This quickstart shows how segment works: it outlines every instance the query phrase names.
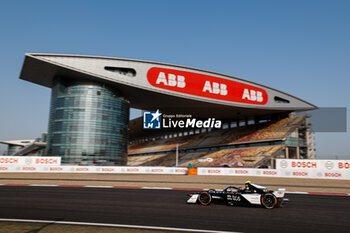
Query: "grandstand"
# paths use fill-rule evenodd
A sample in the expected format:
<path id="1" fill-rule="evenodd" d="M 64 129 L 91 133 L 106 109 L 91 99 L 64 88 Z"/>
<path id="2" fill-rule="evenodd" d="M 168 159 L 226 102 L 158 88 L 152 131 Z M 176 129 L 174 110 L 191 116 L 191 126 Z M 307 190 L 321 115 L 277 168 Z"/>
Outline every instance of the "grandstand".
<path id="1" fill-rule="evenodd" d="M 128 150 L 128 165 L 133 166 L 174 166 L 176 162 L 176 152 L 178 152 L 178 166 L 185 166 L 192 165 L 198 167 L 259 167 L 261 168 L 274 167 L 274 158 L 314 158 L 315 152 L 311 126 L 307 121 L 308 115 L 303 115 L 297 116 L 293 113 L 288 116 L 268 119 L 269 120 L 256 121 L 226 122 L 226 129 L 214 130 L 208 130 L 206 133 L 199 130 L 171 132 L 160 132 L 149 137 L 149 134 L 139 135 L 139 138 L 131 138 Z M 135 126 L 140 119 L 136 119 L 131 122 L 130 126 Z"/>
<path id="2" fill-rule="evenodd" d="M 157 62 L 120 58 L 79 55 L 28 53 L 25 57 L 19 78 L 51 89 L 51 99 L 48 131 L 45 137 L 39 140 L 31 140 L 23 144 L 20 140 L 0 141 L 8 146 L 7 155 L 32 155 L 59 156 L 63 165 L 99 165 L 110 166 L 137 165 L 186 166 L 190 164 L 197 166 L 274 167 L 274 158 L 314 158 L 313 134 L 306 116 L 297 116 L 293 113 L 317 109 L 315 105 L 277 89 L 240 78 L 207 70 Z M 156 131 L 151 122 L 159 117 L 149 119 L 148 126 L 143 124 L 143 117 L 129 121 L 130 107 L 147 111 L 171 115 L 186 114 L 203 123 L 206 119 L 220 119 L 222 125 L 215 128 L 196 126 L 188 126 L 181 128 L 160 126 L 160 119 Z"/>

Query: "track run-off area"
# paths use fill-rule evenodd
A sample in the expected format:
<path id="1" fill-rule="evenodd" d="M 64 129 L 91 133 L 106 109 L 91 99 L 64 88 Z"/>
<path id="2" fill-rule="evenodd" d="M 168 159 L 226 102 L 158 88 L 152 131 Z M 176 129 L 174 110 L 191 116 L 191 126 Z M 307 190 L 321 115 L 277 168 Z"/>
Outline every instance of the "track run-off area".
<path id="1" fill-rule="evenodd" d="M 119 232 L 178 232 L 187 230 L 194 232 L 343 232 L 350 232 L 350 181 L 346 180 L 303 179 L 248 177 L 165 175 L 88 174 L 75 174 L 18 173 L 1 173 L 0 179 L 0 232 L 11 232 L 26 223 L 17 222 L 17 220 L 36 222 L 31 225 L 42 224 L 36 231 L 15 231 L 19 232 L 55 232 L 47 229 L 57 226 L 67 227 L 62 232 L 115 232 L 110 229 L 119 229 Z M 222 204 L 213 204 L 206 206 L 186 204 L 186 194 L 194 190 L 199 190 L 211 188 L 223 188 L 229 185 L 242 186 L 246 180 L 265 186 L 272 190 L 279 188 L 286 188 L 288 192 L 286 196 L 291 200 L 285 207 L 271 210 L 253 207 L 233 207 Z M 80 224 L 86 228 L 77 230 L 73 225 Z M 317 195 L 317 193 L 340 194 L 338 195 Z M 100 226 L 107 226 L 109 230 L 102 231 Z M 314 195 L 305 195 L 299 193 L 314 193 Z M 13 228 L 7 230 L 8 225 Z"/>
<path id="2" fill-rule="evenodd" d="M 252 207 L 234 207 L 218 204 L 213 204 L 205 206 L 186 204 L 186 194 L 190 192 L 186 190 L 177 190 L 112 188 L 61 187 L 19 186 L 0 186 L 0 217 L 3 221 L 7 219 L 24 219 L 45 220 L 58 223 L 63 222 L 76 222 L 112 224 L 134 226 L 145 226 L 176 231 L 176 229 L 196 229 L 203 232 L 207 231 L 250 232 L 349 232 L 350 226 L 350 196 L 287 194 L 291 201 L 285 207 L 271 210 Z"/>

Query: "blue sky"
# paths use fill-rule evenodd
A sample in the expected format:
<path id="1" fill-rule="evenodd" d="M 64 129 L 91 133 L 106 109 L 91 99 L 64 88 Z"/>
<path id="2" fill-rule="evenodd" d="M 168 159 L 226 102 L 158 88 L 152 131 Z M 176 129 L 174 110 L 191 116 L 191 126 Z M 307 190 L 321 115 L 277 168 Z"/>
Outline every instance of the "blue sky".
<path id="1" fill-rule="evenodd" d="M 313 0 L 303 1 L 261 1 L 257 0 L 201 1 L 151 1 L 96 1 L 65 1 L 8 1 L 2 0 L 0 6 L 0 139 L 35 138 L 47 130 L 50 89 L 18 79 L 24 56 L 26 52 L 80 54 L 132 58 L 170 63 L 205 69 L 236 76 L 267 85 L 299 97 L 321 107 L 349 107 L 350 94 L 348 90 L 350 81 L 350 1 Z M 318 158 L 333 158 L 350 159 L 350 133 L 316 133 L 317 154 Z M 0 146 L 1 153 L 6 147 Z"/>

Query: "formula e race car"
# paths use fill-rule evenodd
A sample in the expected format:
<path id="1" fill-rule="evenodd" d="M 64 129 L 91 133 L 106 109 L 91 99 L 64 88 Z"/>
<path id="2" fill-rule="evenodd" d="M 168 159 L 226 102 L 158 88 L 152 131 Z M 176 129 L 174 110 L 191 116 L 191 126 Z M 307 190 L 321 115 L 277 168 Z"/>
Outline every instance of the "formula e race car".
<path id="1" fill-rule="evenodd" d="M 214 201 L 217 200 L 232 206 L 262 206 L 268 209 L 272 209 L 276 207 L 281 207 L 290 200 L 284 197 L 285 193 L 285 189 L 279 189 L 276 191 L 270 191 L 265 187 L 253 184 L 249 181 L 245 182 L 245 187 L 239 188 L 233 186 L 229 186 L 222 190 L 218 190 L 212 189 L 205 191 L 194 193 L 188 194 L 187 203 L 191 204 L 198 203 L 202 205 L 208 205 Z"/>

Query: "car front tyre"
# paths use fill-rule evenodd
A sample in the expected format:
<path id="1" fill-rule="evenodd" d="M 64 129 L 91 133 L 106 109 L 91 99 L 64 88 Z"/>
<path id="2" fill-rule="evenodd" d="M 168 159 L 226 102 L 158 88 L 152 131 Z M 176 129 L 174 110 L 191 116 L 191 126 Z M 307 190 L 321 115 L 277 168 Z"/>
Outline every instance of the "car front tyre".
<path id="1" fill-rule="evenodd" d="M 201 205 L 205 205 L 205 206 L 210 204 L 212 200 L 212 198 L 210 194 L 206 192 L 202 192 L 199 196 L 198 200 Z"/>

